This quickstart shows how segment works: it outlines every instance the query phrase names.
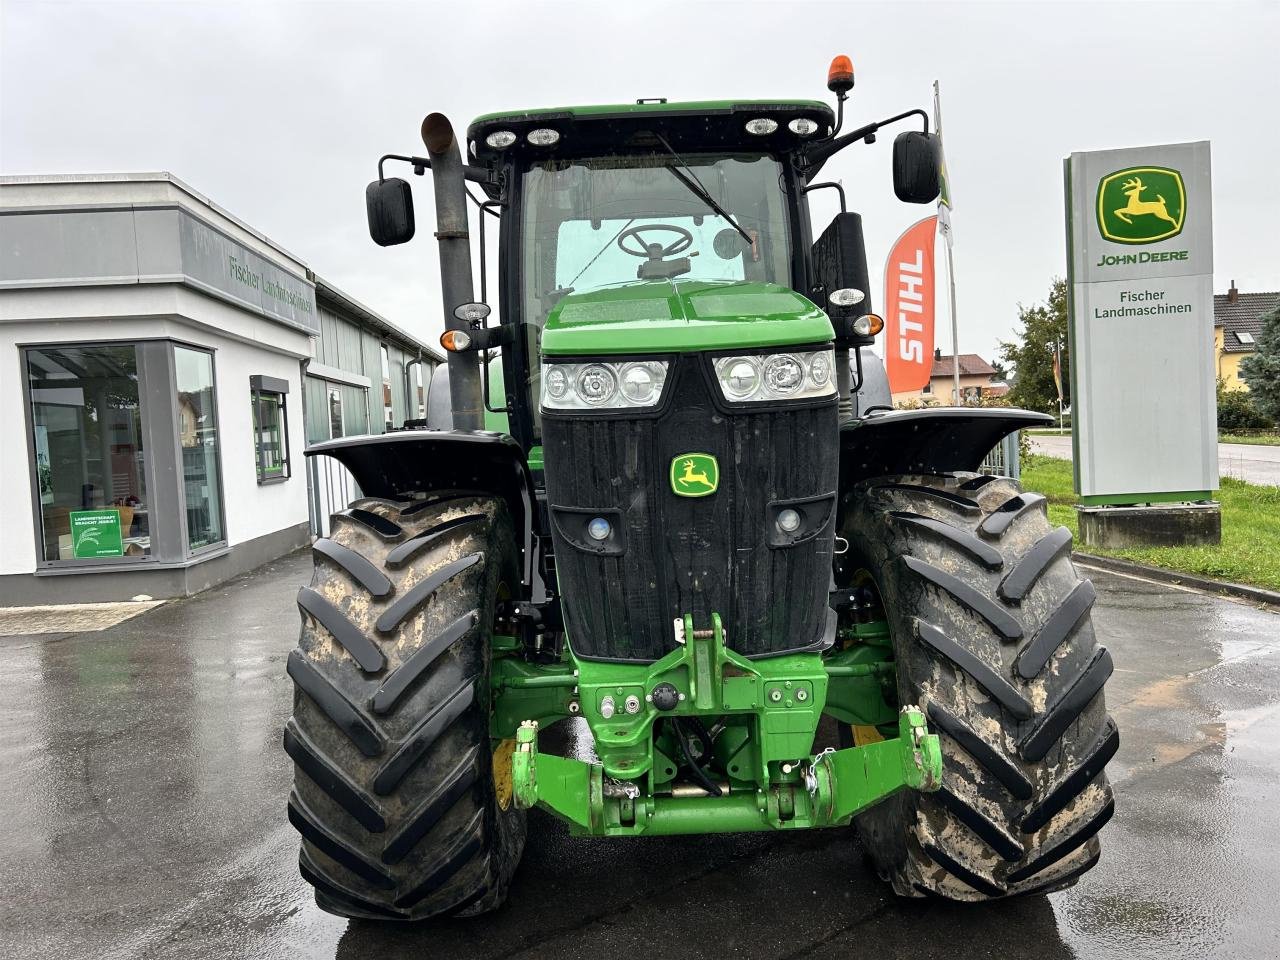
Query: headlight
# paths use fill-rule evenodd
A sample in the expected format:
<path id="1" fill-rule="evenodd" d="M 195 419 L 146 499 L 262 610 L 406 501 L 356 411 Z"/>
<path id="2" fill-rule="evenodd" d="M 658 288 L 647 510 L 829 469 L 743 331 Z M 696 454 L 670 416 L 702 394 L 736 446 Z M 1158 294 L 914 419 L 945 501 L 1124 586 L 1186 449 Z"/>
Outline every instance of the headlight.
<path id="1" fill-rule="evenodd" d="M 668 369 L 667 361 L 640 360 L 618 362 L 594 361 L 579 363 L 544 363 L 541 368 L 541 404 L 544 409 L 555 410 L 622 409 L 652 408 L 660 401 Z"/>
<path id="2" fill-rule="evenodd" d="M 834 369 L 834 355 L 831 348 L 819 351 L 795 352 L 765 355 L 720 357 L 714 361 L 714 369 L 725 399 L 731 402 L 754 402 L 793 399 L 809 399 L 833 395 L 836 390 L 831 376 Z"/>

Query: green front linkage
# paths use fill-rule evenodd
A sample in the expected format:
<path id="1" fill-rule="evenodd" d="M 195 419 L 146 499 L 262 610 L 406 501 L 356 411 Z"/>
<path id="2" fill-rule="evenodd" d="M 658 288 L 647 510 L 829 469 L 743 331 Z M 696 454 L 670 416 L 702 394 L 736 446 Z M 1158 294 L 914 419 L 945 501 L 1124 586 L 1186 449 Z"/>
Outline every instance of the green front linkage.
<path id="1" fill-rule="evenodd" d="M 517 807 L 541 806 L 569 822 L 573 833 L 609 836 L 659 835 L 813 828 L 848 824 L 853 815 L 904 788 L 935 791 L 941 783 L 941 751 L 937 736 L 928 733 L 920 710 L 907 706 L 895 717 L 880 695 L 882 681 L 893 669 L 883 658 L 884 629 L 855 628 L 848 638 L 854 645 L 833 655 L 793 654 L 752 662 L 728 649 L 719 616 L 713 613 L 711 629 L 694 630 L 691 616 L 676 622 L 677 649 L 656 663 L 640 665 L 575 661 L 538 666 L 504 654 L 513 650 L 501 640 L 495 649 L 493 735 L 496 741 L 515 736 L 511 786 Z M 677 769 L 675 738 L 664 729 L 655 737 L 654 724 L 663 717 L 719 718 L 722 727 L 714 743 L 716 766 L 728 773 L 716 797 L 697 787 L 674 783 Z M 599 764 L 537 752 L 538 725 L 577 713 L 584 715 L 593 731 Z M 892 737 L 852 748 L 810 754 L 820 717 L 826 711 L 842 722 L 877 726 Z M 665 712 L 654 706 L 651 692 L 662 683 L 674 688 L 678 702 Z"/>

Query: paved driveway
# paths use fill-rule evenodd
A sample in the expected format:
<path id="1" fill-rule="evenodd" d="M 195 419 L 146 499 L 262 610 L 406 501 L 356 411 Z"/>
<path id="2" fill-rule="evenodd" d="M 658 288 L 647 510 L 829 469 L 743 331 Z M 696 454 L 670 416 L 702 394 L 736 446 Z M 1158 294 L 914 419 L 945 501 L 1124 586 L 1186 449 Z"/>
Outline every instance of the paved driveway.
<path id="1" fill-rule="evenodd" d="M 1107 693 L 1123 737 L 1113 769 L 1118 813 L 1105 832 L 1102 863 L 1078 886 L 1061 893 L 981 906 L 896 900 L 871 873 L 858 846 L 846 832 L 615 841 L 573 839 L 549 816 L 531 814 L 530 840 L 507 907 L 483 920 L 412 926 L 343 921 L 318 911 L 296 868 L 297 839 L 283 816 L 292 770 L 279 744 L 292 693 L 283 668 L 297 628 L 295 590 L 309 575 L 309 561 L 299 554 L 188 601 L 170 603 L 98 633 L 48 633 L 0 639 L 0 839 L 0 958 L 149 958 L 589 958 L 877 957 L 944 958 L 1273 958 L 1280 955 L 1275 897 L 1280 885 L 1280 839 L 1275 828 L 1280 785 L 1280 616 L 1235 602 L 1098 572 L 1097 628 L 1118 667 Z"/>
<path id="2" fill-rule="evenodd" d="M 1219 443 L 1218 450 L 1220 475 L 1233 477 L 1254 484 L 1280 486 L 1280 446 L 1226 443 Z M 1069 433 L 1064 436 L 1050 435 L 1032 435 L 1031 442 L 1033 451 L 1049 456 L 1071 460 L 1073 454 L 1071 437 Z"/>

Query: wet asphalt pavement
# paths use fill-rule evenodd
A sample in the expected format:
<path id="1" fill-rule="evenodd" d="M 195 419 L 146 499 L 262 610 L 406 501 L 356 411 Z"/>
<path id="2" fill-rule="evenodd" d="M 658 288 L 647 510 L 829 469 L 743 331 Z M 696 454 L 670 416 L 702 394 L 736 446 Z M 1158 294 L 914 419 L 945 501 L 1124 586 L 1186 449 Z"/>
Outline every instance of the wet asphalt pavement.
<path id="1" fill-rule="evenodd" d="M 279 743 L 292 698 L 284 661 L 297 633 L 296 588 L 309 577 L 309 559 L 300 553 L 190 600 L 170 603 L 102 632 L 0 638 L 0 838 L 0 958 L 338 958 L 730 957 L 1091 958 L 1279 957 L 1280 942 L 1280 614 L 1181 589 L 1089 570 L 1100 592 L 1094 622 L 1117 665 L 1106 693 L 1123 741 L 1111 768 L 1119 812 L 1103 834 L 1103 861 L 1075 887 L 1060 893 L 980 906 L 896 900 L 874 876 L 846 832 L 611 841 L 572 838 L 549 816 L 531 814 L 529 842 L 506 908 L 479 920 L 408 926 L 343 921 L 318 911 L 296 868 L 296 838 L 283 813 L 293 771 Z"/>

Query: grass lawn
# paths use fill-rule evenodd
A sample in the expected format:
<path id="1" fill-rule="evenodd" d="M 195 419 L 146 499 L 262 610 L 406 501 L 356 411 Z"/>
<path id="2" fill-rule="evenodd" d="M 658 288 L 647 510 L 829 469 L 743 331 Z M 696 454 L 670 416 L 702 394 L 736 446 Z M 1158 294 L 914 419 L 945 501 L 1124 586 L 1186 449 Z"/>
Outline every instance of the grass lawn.
<path id="1" fill-rule="evenodd" d="M 1252 434 L 1238 435 L 1227 433 L 1219 433 L 1219 443 L 1233 443 L 1276 446 L 1280 446 L 1280 434 Z"/>
<path id="2" fill-rule="evenodd" d="M 1215 547 L 1174 547 L 1107 550 L 1088 548 L 1090 552 L 1168 569 L 1187 572 L 1210 578 L 1251 584 L 1273 590 L 1280 590 L 1280 487 L 1252 485 L 1223 476 L 1218 497 L 1222 506 L 1222 543 Z M 1048 512 L 1052 524 L 1067 526 L 1078 539 L 1078 528 L 1071 462 L 1033 454 L 1023 465 L 1021 481 L 1027 489 L 1045 494 L 1049 501 Z"/>

